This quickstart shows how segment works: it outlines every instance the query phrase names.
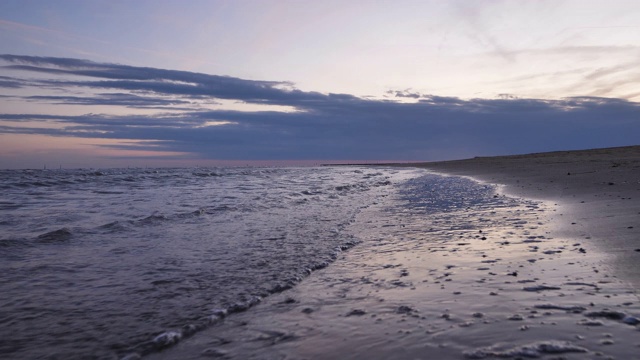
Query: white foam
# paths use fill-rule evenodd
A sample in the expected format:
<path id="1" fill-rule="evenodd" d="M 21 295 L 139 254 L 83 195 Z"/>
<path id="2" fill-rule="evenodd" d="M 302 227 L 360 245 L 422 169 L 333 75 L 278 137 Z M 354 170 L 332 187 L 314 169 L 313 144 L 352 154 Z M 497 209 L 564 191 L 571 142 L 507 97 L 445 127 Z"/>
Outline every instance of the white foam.
<path id="1" fill-rule="evenodd" d="M 565 341 L 557 341 L 543 341 L 516 347 L 504 350 L 499 350 L 498 346 L 494 346 L 472 350 L 463 353 L 466 358 L 473 359 L 483 359 L 489 357 L 522 357 L 537 358 L 546 354 L 557 354 L 573 352 L 584 353 L 589 351 L 584 348 Z"/>
<path id="2" fill-rule="evenodd" d="M 160 347 L 164 347 L 172 345 L 178 342 L 179 342 L 183 335 L 179 332 L 173 331 L 168 331 L 163 333 L 162 333 L 155 337 L 152 341 L 154 343 L 158 346 Z"/>

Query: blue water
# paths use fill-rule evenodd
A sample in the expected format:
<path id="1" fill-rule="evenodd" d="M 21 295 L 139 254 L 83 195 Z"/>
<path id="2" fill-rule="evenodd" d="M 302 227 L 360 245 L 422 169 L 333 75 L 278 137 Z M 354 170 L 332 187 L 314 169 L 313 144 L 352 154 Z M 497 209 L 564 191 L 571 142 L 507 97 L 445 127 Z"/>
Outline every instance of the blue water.
<path id="1" fill-rule="evenodd" d="M 495 196 L 495 188 L 462 178 L 431 175 L 419 169 L 342 166 L 303 168 L 126 169 L 88 170 L 0 170 L 0 354 L 3 359 L 130 359 L 157 351 L 216 323 L 224 316 L 249 309 L 271 294 L 289 289 L 316 270 L 330 265 L 339 253 L 359 244 L 364 238 L 356 229 L 365 229 L 383 220 L 366 216 L 366 223 L 357 216 L 373 205 L 387 210 L 373 213 L 383 217 L 385 224 L 471 208 L 511 206 L 509 199 Z"/>
<path id="2" fill-rule="evenodd" d="M 224 312 L 244 311 L 269 294 L 289 289 L 314 270 L 328 266 L 339 252 L 357 244 L 361 240 L 344 230 L 361 210 L 410 186 L 402 185 L 422 174 L 420 170 L 346 167 L 315 168 L 125 169 L 100 170 L 0 171 L 0 352 L 3 359 L 117 359 L 132 353 L 145 354 L 169 345 L 176 340 L 211 325 Z"/>

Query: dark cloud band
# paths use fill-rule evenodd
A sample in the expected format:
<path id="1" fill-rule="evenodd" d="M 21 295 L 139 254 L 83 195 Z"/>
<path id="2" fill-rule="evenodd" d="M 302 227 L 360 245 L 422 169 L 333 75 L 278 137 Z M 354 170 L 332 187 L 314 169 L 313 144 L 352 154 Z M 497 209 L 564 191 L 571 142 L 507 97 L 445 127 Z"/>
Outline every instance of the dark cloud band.
<path id="1" fill-rule="evenodd" d="M 18 133 L 91 138 L 135 139 L 154 142 L 129 145 L 128 149 L 187 152 L 198 158 L 259 160 L 278 159 L 423 159 L 636 144 L 640 131 L 640 104 L 620 99 L 577 97 L 559 100 L 503 98 L 499 99 L 463 99 L 422 94 L 408 90 L 389 92 L 394 97 L 414 100 L 409 103 L 390 100 L 363 99 L 349 94 L 328 94 L 300 91 L 287 81 L 260 81 L 190 72 L 100 63 L 77 59 L 0 55 L 4 71 L 54 75 L 56 78 L 23 79 L 16 77 L 0 77 L 0 87 L 7 89 L 73 89 L 87 94 L 11 96 L 26 101 L 71 105 L 171 109 L 171 113 L 111 116 L 95 114 L 79 116 L 61 116 L 30 114 L 0 114 L 0 133 Z M 232 100 L 248 104 L 283 105 L 296 111 L 250 111 L 204 110 L 197 101 L 215 102 L 220 100 Z M 57 127 L 19 126 L 24 121 L 58 123 Z"/>

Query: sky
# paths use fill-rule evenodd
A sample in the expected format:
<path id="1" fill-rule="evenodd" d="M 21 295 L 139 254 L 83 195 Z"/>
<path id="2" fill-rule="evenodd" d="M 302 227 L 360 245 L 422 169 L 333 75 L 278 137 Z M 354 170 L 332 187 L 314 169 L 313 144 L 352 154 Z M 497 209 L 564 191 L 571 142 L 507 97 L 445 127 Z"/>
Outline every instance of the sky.
<path id="1" fill-rule="evenodd" d="M 156 0 L 117 1 L 7 0 L 0 1 L 0 168 L 170 166 L 199 166 L 370 161 L 430 161 L 482 156 L 640 144 L 640 1 L 450 0 L 427 1 L 301 0 L 168 1 Z"/>

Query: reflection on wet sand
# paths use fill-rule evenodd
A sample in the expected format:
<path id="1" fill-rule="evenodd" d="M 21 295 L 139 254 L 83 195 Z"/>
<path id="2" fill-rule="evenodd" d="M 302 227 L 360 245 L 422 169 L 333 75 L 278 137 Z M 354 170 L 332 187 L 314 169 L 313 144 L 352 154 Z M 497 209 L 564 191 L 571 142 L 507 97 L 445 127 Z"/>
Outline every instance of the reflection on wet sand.
<path id="1" fill-rule="evenodd" d="M 365 242 L 342 255 L 333 265 L 314 274 L 295 288 L 271 298 L 250 311 L 227 319 L 225 323 L 179 345 L 167 353 L 156 354 L 153 358 L 196 358 L 212 356 L 251 359 L 278 358 L 347 359 L 463 359 L 543 357 L 551 354 L 567 359 L 635 358 L 638 350 L 638 297 L 608 272 L 605 256 L 584 243 L 556 236 L 548 221 L 556 209 L 553 204 L 506 197 L 495 192 L 496 188 L 485 185 L 457 184 L 482 194 L 484 201 L 468 201 L 469 189 L 464 193 L 465 198 L 440 212 L 430 212 L 429 199 L 402 193 L 362 212 L 349 230 Z"/>

